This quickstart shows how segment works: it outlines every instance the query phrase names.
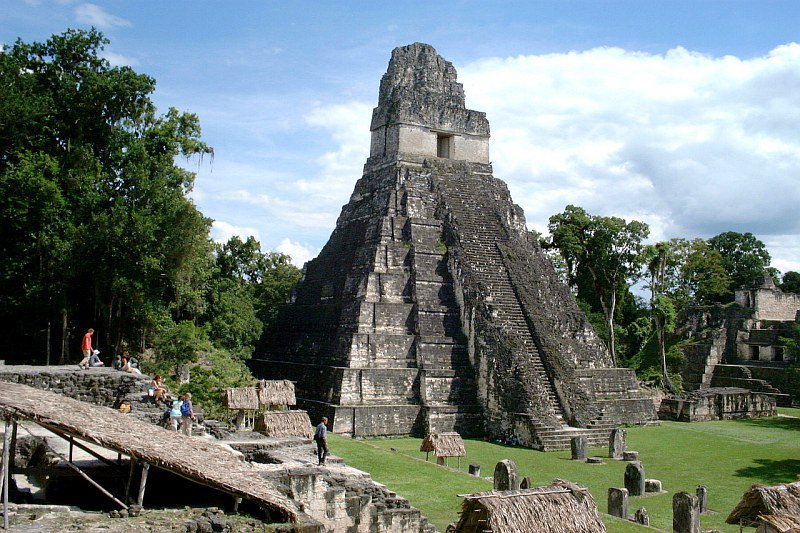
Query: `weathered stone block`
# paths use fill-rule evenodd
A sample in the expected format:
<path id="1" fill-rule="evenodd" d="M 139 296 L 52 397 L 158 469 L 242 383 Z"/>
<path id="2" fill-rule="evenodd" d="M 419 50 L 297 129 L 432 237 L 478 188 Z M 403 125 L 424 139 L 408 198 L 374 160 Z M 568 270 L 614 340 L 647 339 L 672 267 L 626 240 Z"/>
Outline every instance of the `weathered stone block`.
<path id="1" fill-rule="evenodd" d="M 609 440 L 609 457 L 615 459 L 623 459 L 623 454 L 626 450 L 626 431 L 621 428 L 614 428 L 611 432 Z"/>
<path id="2" fill-rule="evenodd" d="M 673 531 L 676 533 L 700 533 L 700 518 L 699 503 L 696 496 L 685 492 L 678 492 L 673 497 Z"/>
<path id="3" fill-rule="evenodd" d="M 645 493 L 645 474 L 643 465 L 640 462 L 636 461 L 628 464 L 625 471 L 624 478 L 624 484 L 628 492 L 632 496 L 639 496 Z"/>
<path id="4" fill-rule="evenodd" d="M 520 480 L 516 465 L 514 461 L 510 459 L 505 459 L 497 463 L 494 474 L 494 490 L 504 491 L 505 490 L 515 490 L 520 488 Z"/>
<path id="5" fill-rule="evenodd" d="M 652 493 L 659 493 L 663 491 L 662 484 L 661 480 L 653 479 L 645 479 L 645 492 Z"/>
<path id="6" fill-rule="evenodd" d="M 588 443 L 588 439 L 584 436 L 578 436 L 570 438 L 571 452 L 571 456 L 572 460 L 586 460 L 586 454 Z"/>
<path id="7" fill-rule="evenodd" d="M 629 494 L 627 489 L 621 488 L 608 488 L 608 514 L 621 518 L 627 519 L 628 513 L 628 500 Z"/>

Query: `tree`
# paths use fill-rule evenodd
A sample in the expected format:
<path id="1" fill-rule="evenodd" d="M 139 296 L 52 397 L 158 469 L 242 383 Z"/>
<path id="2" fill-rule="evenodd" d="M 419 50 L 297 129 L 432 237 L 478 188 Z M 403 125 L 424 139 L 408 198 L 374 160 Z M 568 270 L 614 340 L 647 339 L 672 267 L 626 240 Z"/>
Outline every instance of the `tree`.
<path id="1" fill-rule="evenodd" d="M 732 281 L 723 264 L 723 258 L 719 252 L 710 248 L 708 244 L 700 238 L 692 242 L 690 251 L 687 255 L 681 269 L 683 280 L 683 289 L 687 297 L 700 304 L 707 304 L 730 301 L 732 297 L 731 289 Z"/>
<path id="2" fill-rule="evenodd" d="M 669 241 L 647 246 L 644 254 L 647 259 L 648 287 L 651 293 L 650 304 L 651 318 L 657 338 L 663 383 L 670 392 L 677 392 L 668 374 L 666 351 L 666 334 L 675 331 L 677 313 L 673 301 L 668 295 L 669 290 L 673 286 L 680 263 L 681 242 Z"/>
<path id="3" fill-rule="evenodd" d="M 549 228 L 553 245 L 559 250 L 567 266 L 567 276 L 572 284 L 577 283 L 582 271 L 588 272 L 594 294 L 600 303 L 609 332 L 609 348 L 614 366 L 617 362 L 614 320 L 619 295 L 628 289 L 629 283 L 637 277 L 642 259 L 641 252 L 643 239 L 649 235 L 648 225 L 638 221 L 627 222 L 623 219 L 616 217 L 603 217 L 589 215 L 583 208 L 568 205 L 563 213 L 550 217 Z"/>
<path id="4" fill-rule="evenodd" d="M 800 294 L 800 273 L 793 271 L 788 271 L 783 275 L 782 282 L 780 285 L 780 289 L 784 292 L 788 292 L 793 293 Z"/>
<path id="5" fill-rule="evenodd" d="M 186 310 L 179 298 L 193 292 L 194 275 L 208 254 L 208 221 L 187 197 L 195 175 L 175 165 L 175 157 L 213 154 L 212 149 L 201 141 L 198 117 L 172 109 L 160 117 L 150 97 L 156 81 L 127 67 L 112 67 L 99 55 L 107 41 L 98 31 L 69 30 L 42 43 L 17 42 L 0 53 L 0 209 L 0 323 L 7 341 L 0 350 L 10 360 L 39 346 L 54 347 L 65 359 L 71 331 L 95 327 L 102 348 L 117 349 L 123 342 L 143 348 L 158 316 L 169 310 L 177 320 Z M 51 324 L 59 324 L 58 335 L 51 335 Z"/>
<path id="6" fill-rule="evenodd" d="M 719 253 L 722 261 L 722 265 L 730 279 L 729 294 L 729 300 L 733 299 L 734 290 L 743 286 L 749 287 L 755 282 L 762 280 L 765 272 L 769 266 L 771 259 L 764 243 L 758 239 L 751 233 L 741 233 L 730 231 L 720 234 L 708 240 L 709 248 Z"/>

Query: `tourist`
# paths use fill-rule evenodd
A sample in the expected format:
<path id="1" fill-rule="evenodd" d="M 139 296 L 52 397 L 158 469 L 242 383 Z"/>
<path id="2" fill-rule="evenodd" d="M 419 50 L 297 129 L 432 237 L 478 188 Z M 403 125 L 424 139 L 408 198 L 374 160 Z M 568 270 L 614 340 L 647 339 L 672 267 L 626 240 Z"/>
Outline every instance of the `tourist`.
<path id="1" fill-rule="evenodd" d="M 327 417 L 322 417 L 321 421 L 316 428 L 314 436 L 317 445 L 318 465 L 324 465 L 329 452 L 327 442 L 327 424 L 328 420 Z"/>
<path id="2" fill-rule="evenodd" d="M 123 365 L 122 360 L 123 362 L 123 356 L 121 355 L 117 355 L 112 365 L 115 370 L 121 370 L 121 369 Z M 128 352 L 123 352 L 126 353 Z"/>
<path id="3" fill-rule="evenodd" d="M 170 426 L 174 432 L 178 432 L 182 417 L 181 408 L 183 404 L 183 396 L 180 396 L 172 402 L 172 406 L 169 412 Z"/>
<path id="4" fill-rule="evenodd" d="M 191 393 L 187 392 L 184 396 L 184 399 L 180 407 L 182 430 L 185 435 L 191 436 L 192 422 L 195 418 L 193 411 L 193 407 L 191 399 L 192 397 Z"/>
<path id="5" fill-rule="evenodd" d="M 138 367 L 138 362 L 135 358 L 129 357 L 128 351 L 124 351 L 121 361 L 121 365 L 120 370 L 123 371 L 136 374 L 142 374 Z"/>
<path id="6" fill-rule="evenodd" d="M 163 384 L 163 380 L 162 375 L 156 374 L 152 380 L 150 389 L 152 390 L 152 395 L 155 401 L 161 400 L 162 401 L 167 401 L 167 387 Z"/>
<path id="7" fill-rule="evenodd" d="M 86 369 L 93 351 L 92 346 L 92 336 L 94 332 L 94 328 L 89 328 L 86 333 L 83 337 L 82 342 L 82 346 L 83 358 L 79 364 L 79 368 Z"/>
<path id="8" fill-rule="evenodd" d="M 93 350 L 92 354 L 90 357 L 88 364 L 89 367 L 103 367 L 104 365 L 103 361 L 99 358 L 99 350 Z"/>

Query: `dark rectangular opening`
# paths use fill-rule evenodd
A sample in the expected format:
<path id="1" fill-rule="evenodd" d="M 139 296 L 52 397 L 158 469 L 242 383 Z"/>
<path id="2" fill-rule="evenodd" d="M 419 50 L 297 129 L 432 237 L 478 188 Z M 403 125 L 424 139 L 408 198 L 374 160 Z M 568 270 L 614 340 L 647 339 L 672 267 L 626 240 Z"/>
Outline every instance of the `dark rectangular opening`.
<path id="1" fill-rule="evenodd" d="M 760 359 L 759 346 L 751 346 L 750 348 L 751 356 L 751 360 L 757 361 Z"/>
<path id="2" fill-rule="evenodd" d="M 774 360 L 777 361 L 784 361 L 784 348 L 782 347 L 774 347 Z"/>
<path id="3" fill-rule="evenodd" d="M 437 157 L 444 158 L 451 158 L 452 139 L 452 135 L 441 134 L 437 134 Z"/>

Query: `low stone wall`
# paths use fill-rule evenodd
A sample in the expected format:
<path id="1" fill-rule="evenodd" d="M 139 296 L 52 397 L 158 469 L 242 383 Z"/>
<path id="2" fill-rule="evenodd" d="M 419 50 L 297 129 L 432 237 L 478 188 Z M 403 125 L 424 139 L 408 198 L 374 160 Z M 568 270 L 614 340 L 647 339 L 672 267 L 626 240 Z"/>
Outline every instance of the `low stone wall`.
<path id="1" fill-rule="evenodd" d="M 93 368 L 82 370 L 73 365 L 67 366 L 49 366 L 8 365 L 10 366 L 0 366 L 0 381 L 9 381 L 47 390 L 79 400 L 108 407 L 116 408 L 124 401 L 146 396 L 150 380 L 149 376 L 121 372 L 107 368 Z"/>
<path id="2" fill-rule="evenodd" d="M 658 413 L 660 419 L 687 422 L 768 417 L 777 415 L 775 399 L 770 396 L 745 389 L 732 388 L 711 388 L 694 392 L 683 398 L 665 398 L 662 402 Z"/>

